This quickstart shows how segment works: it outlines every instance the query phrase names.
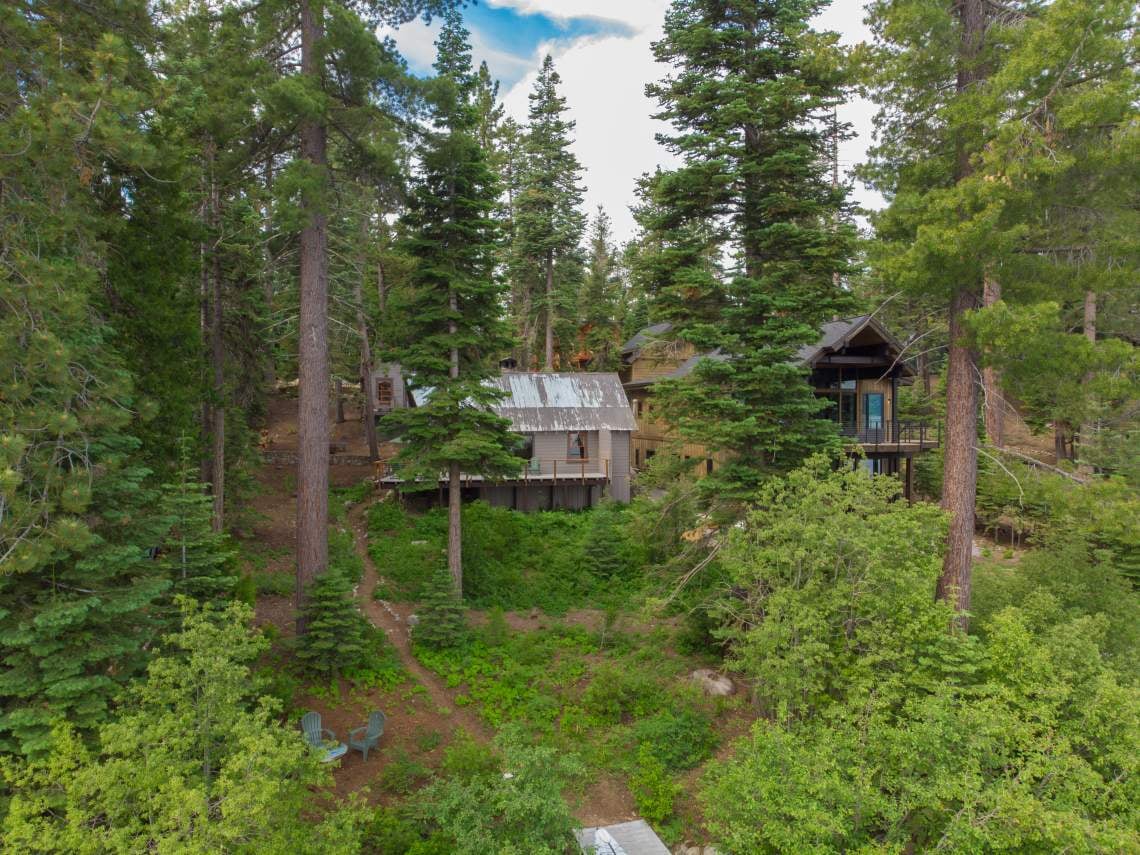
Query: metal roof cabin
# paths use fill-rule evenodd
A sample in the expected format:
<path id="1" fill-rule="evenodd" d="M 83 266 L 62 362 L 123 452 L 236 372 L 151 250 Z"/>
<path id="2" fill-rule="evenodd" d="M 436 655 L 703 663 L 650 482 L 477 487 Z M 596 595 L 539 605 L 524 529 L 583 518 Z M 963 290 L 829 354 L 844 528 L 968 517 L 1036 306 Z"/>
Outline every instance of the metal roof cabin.
<path id="1" fill-rule="evenodd" d="M 511 422 L 511 431 L 522 436 L 519 475 L 491 480 L 478 475 L 463 475 L 465 497 L 483 499 L 491 504 L 524 510 L 577 509 L 596 505 L 604 496 L 623 503 L 630 500 L 630 438 L 637 425 L 619 376 L 615 373 L 506 372 L 486 381 L 502 390 L 503 398 L 491 407 L 493 411 Z M 409 406 L 421 405 L 431 396 L 431 388 L 417 388 L 410 382 Z M 396 475 L 387 475 L 383 481 L 397 487 L 401 481 Z"/>

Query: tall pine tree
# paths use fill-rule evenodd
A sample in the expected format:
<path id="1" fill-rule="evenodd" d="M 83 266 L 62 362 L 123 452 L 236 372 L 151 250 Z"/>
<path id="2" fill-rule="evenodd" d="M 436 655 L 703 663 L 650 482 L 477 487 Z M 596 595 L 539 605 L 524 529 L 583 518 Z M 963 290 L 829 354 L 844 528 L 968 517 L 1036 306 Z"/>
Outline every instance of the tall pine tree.
<path id="1" fill-rule="evenodd" d="M 428 397 L 421 405 L 389 414 L 387 421 L 404 442 L 397 463 L 406 480 L 422 477 L 434 485 L 442 471 L 447 475 L 449 499 L 448 565 L 455 595 L 462 596 L 461 526 L 460 515 L 461 473 L 487 475 L 516 472 L 520 461 L 511 453 L 515 440 L 508 430 L 509 423 L 490 411 L 499 394 L 486 382 L 497 373 L 498 358 L 512 346 L 502 315 L 503 287 L 495 272 L 498 226 L 492 215 L 499 196 L 498 184 L 478 139 L 479 121 L 467 34 L 458 11 L 447 12 L 437 44 L 436 77 L 428 91 L 433 127 L 424 130 L 419 152 L 420 171 L 403 224 L 408 235 L 402 249 L 415 262 L 410 278 L 411 303 L 407 314 L 409 343 L 400 353 L 401 363 Z"/>
<path id="2" fill-rule="evenodd" d="M 565 117 L 567 101 L 557 92 L 561 79 L 554 67 L 552 57 L 546 55 L 531 95 L 520 188 L 515 204 L 515 248 L 516 264 L 528 280 L 525 301 L 527 315 L 541 307 L 544 325 L 543 370 L 554 370 L 555 329 L 559 319 L 558 284 L 575 285 L 581 270 L 578 249 L 585 223 L 580 207 L 583 193 L 580 183 L 582 168 L 570 147 L 575 123 Z"/>
<path id="3" fill-rule="evenodd" d="M 807 22 L 827 4 L 818 0 L 675 0 L 666 18 L 664 39 L 654 44 L 655 58 L 676 70 L 649 88 L 675 132 L 660 139 L 683 163 L 648 180 L 641 222 L 648 234 L 642 262 L 657 320 L 673 322 L 676 333 L 713 357 L 700 361 L 688 379 L 657 384 L 665 413 L 684 439 L 702 443 L 726 457 L 707 485 L 721 497 L 733 501 L 751 496 L 766 473 L 793 467 L 809 453 L 838 444 L 833 426 L 818 417 L 819 405 L 793 357 L 798 347 L 816 341 L 820 325 L 851 305 L 838 283 L 852 253 L 853 229 L 844 222 L 846 189 L 831 182 L 832 109 L 844 94 L 844 77 L 834 34 L 815 33 Z"/>

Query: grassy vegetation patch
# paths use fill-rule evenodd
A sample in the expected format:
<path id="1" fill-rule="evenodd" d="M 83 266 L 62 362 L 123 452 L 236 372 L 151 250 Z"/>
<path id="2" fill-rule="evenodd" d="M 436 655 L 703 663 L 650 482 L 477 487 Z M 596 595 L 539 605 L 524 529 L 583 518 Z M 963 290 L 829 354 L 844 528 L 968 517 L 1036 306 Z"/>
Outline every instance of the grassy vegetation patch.
<path id="1" fill-rule="evenodd" d="M 528 514 L 475 502 L 463 508 L 464 595 L 467 603 L 480 608 L 496 607 L 513 610 L 537 607 L 551 614 L 561 614 L 573 607 L 599 607 L 628 600 L 641 583 L 646 560 L 643 550 L 631 535 L 626 509 L 610 505 L 584 512 L 545 512 Z M 376 594 L 386 599 L 418 600 L 423 597 L 428 581 L 446 565 L 447 514 L 444 508 L 433 508 L 422 514 L 408 514 L 393 499 L 373 505 L 368 514 L 371 555 L 387 584 Z"/>
<path id="2" fill-rule="evenodd" d="M 602 649 L 599 634 L 580 627 L 558 626 L 526 633 L 512 633 L 488 627 L 469 643 L 446 650 L 417 649 L 416 656 L 460 693 L 458 703 L 469 704 L 494 727 L 519 726 L 544 743 L 581 754 L 589 768 L 629 774 L 637 770 L 639 750 L 648 752 L 670 775 L 694 767 L 708 758 L 719 744 L 714 725 L 721 708 L 697 692 L 679 676 L 693 664 L 665 653 L 659 634 L 623 633 L 623 643 Z M 500 639 L 489 644 L 488 636 Z"/>

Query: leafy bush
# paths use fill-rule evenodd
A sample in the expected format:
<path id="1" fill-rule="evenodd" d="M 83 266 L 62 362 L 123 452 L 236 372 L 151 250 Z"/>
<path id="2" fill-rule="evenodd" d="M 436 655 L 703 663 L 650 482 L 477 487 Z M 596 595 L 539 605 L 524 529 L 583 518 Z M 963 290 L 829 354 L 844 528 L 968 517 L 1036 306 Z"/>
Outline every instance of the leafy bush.
<path id="1" fill-rule="evenodd" d="M 634 672 L 614 666 L 603 666 L 598 668 L 581 699 L 581 704 L 593 721 L 600 724 L 617 724 L 634 717 L 643 717 L 659 709 L 663 701 L 663 693 L 659 685 L 650 677 L 642 672 Z"/>
<path id="2" fill-rule="evenodd" d="M 413 759 L 402 749 L 398 749 L 389 760 L 379 776 L 379 786 L 383 791 L 401 795 L 408 795 L 429 779 L 432 774 L 431 769 Z"/>
<path id="3" fill-rule="evenodd" d="M 774 720 L 760 719 L 724 763 L 712 763 L 700 792 L 705 816 L 718 847 L 732 852 L 801 851 L 877 851 L 1134 851 L 1140 848 L 1135 806 L 1140 803 L 1140 696 L 1133 673 L 1138 656 L 1135 605 L 1114 607 L 1127 585 L 1112 575 L 1112 562 L 1077 537 L 1073 551 L 1024 559 L 1020 567 L 979 571 L 973 635 L 948 631 L 949 609 L 931 597 L 939 570 L 942 525 L 938 511 L 890 501 L 890 485 L 849 472 L 830 472 L 824 461 L 817 461 L 764 489 L 759 509 L 730 544 L 726 561 L 737 589 L 728 608 L 741 620 L 732 628 L 733 658 L 778 713 Z"/>
<path id="4" fill-rule="evenodd" d="M 443 771 L 449 776 L 464 780 L 476 777 L 495 774 L 501 771 L 502 760 L 498 753 L 491 748 L 476 741 L 465 730 L 460 730 L 454 742 L 445 750 L 442 766 Z"/>
<path id="5" fill-rule="evenodd" d="M 528 514 L 476 502 L 463 506 L 464 599 L 473 606 L 523 610 L 537 606 L 552 614 L 564 613 L 567 609 L 629 599 L 629 578 L 644 566 L 643 549 L 628 535 L 625 508 L 615 506 L 583 512 L 556 511 Z M 420 515 L 407 515 L 394 501 L 384 501 L 369 510 L 370 551 L 382 575 L 392 584 L 387 594 L 414 600 L 423 597 L 427 581 L 446 564 L 447 515 L 444 508 L 433 508 Z M 602 576 L 595 570 L 600 561 L 608 568 Z M 594 524 L 595 515 L 603 515 L 607 522 Z"/>
<path id="6" fill-rule="evenodd" d="M 562 789 L 582 774 L 581 762 L 573 755 L 550 747 L 530 745 L 516 733 L 508 730 L 495 741 L 503 761 L 502 767 L 463 776 L 451 776 L 432 783 L 419 796 L 423 816 L 449 840 L 456 855 L 484 855 L 488 853 L 524 852 L 530 855 L 563 855 L 575 845 L 572 832 L 577 824 L 561 795 Z"/>
<path id="7" fill-rule="evenodd" d="M 680 793 L 680 788 L 670 777 L 664 765 L 648 744 L 643 744 L 637 753 L 637 770 L 630 780 L 629 786 L 639 813 L 650 823 L 661 824 L 668 820 L 673 814 L 676 800 Z"/>
<path id="8" fill-rule="evenodd" d="M 681 771 L 693 768 L 709 757 L 715 750 L 719 741 L 708 716 L 691 710 L 682 710 L 677 712 L 667 711 L 637 722 L 633 732 L 640 750 L 646 747 L 669 771 Z"/>

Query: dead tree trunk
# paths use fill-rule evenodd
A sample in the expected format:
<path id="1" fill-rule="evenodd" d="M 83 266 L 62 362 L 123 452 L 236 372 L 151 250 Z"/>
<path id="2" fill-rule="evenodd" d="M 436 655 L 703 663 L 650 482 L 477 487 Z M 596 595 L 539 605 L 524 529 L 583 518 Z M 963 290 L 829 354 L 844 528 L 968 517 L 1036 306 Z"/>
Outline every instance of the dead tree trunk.
<path id="1" fill-rule="evenodd" d="M 554 321 L 554 294 L 553 271 L 553 251 L 548 249 L 546 254 L 545 267 L 545 313 L 546 317 L 544 357 L 544 371 L 554 371 L 553 354 L 554 335 L 553 331 Z"/>
<path id="2" fill-rule="evenodd" d="M 329 382 L 327 335 L 327 251 L 326 216 L 316 200 L 304 199 L 302 204 L 305 215 L 300 244 L 299 373 L 297 500 L 297 556 L 296 603 L 299 613 L 304 605 L 307 586 L 327 569 L 329 430 L 328 414 Z M 318 43 L 323 36 L 323 25 L 309 0 L 301 0 L 302 73 L 315 81 L 319 76 Z M 327 129 L 321 119 L 308 119 L 300 128 L 301 155 L 318 175 L 324 175 L 327 162 Z M 298 616 L 298 634 L 305 632 L 304 620 Z"/>
<path id="3" fill-rule="evenodd" d="M 983 382 L 984 422 L 987 441 L 992 445 L 1001 448 L 1004 444 L 1004 400 L 1001 389 L 999 370 L 992 367 L 985 367 L 982 372 Z M 1001 286 L 999 281 L 988 273 L 983 279 L 983 306 L 988 307 L 997 303 L 1001 298 Z"/>
<path id="4" fill-rule="evenodd" d="M 950 515 L 946 554 L 937 587 L 937 597 L 952 603 L 957 614 L 955 623 L 963 632 L 967 630 L 972 580 L 972 545 L 974 532 L 977 471 L 977 354 L 963 339 L 965 314 L 979 304 L 981 283 L 968 282 L 961 285 L 953 294 L 949 309 L 949 357 L 946 385 L 946 441 L 945 445 L 942 506 Z M 957 92 L 964 92 L 986 77 L 980 59 L 986 28 L 985 0 L 960 0 L 955 7 L 962 29 L 957 78 Z M 959 181 L 973 172 L 968 146 L 959 142 L 956 176 Z"/>

